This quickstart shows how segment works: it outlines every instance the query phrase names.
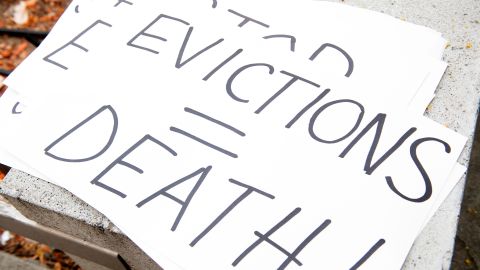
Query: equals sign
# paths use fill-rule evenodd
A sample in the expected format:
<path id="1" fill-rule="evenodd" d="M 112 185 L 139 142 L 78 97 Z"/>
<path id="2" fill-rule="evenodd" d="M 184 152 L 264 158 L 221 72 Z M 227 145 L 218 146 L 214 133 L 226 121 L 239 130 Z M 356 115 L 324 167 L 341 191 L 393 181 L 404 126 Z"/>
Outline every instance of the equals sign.
<path id="1" fill-rule="evenodd" d="M 176 127 L 170 127 L 171 131 L 179 134 L 191 139 L 208 147 L 221 153 L 234 158 L 238 158 L 238 155 L 230 151 L 211 142 L 206 141 L 191 133 Z M 222 127 L 242 137 L 246 136 L 246 134 L 240 130 L 224 122 L 203 113 L 193 109 L 186 107 L 185 106 L 184 111 L 193 115 L 210 122 L 214 124 Z"/>

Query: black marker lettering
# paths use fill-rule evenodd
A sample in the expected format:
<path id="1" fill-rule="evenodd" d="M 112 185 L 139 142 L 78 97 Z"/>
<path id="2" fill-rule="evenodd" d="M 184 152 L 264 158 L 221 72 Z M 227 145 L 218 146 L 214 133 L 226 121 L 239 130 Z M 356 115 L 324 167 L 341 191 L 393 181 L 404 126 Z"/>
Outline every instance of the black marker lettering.
<path id="1" fill-rule="evenodd" d="M 70 46 L 70 45 L 78 48 L 84 51 L 84 52 L 88 52 L 88 49 L 75 42 L 86 33 L 99 24 L 105 25 L 106 26 L 111 27 L 113 26 L 101 20 L 98 20 L 88 27 L 75 37 L 64 45 L 59 48 L 43 58 L 43 60 L 47 62 L 57 66 L 65 70 L 69 70 L 67 69 L 69 68 L 55 61 L 50 59 L 53 56 L 59 52 Z"/>
<path id="2" fill-rule="evenodd" d="M 240 182 L 230 178 L 230 182 L 239 186 L 246 188 L 246 191 L 242 194 L 231 204 L 204 230 L 190 243 L 190 246 L 193 247 L 204 237 L 234 209 L 245 199 L 249 196 L 254 192 L 271 199 L 276 198 L 270 194 L 260 190 L 256 188 Z"/>
<path id="3" fill-rule="evenodd" d="M 192 56 L 187 59 L 183 62 L 182 61 L 183 55 L 187 45 L 191 36 L 191 34 L 194 28 L 190 26 L 185 37 L 178 55 L 177 58 L 175 66 L 176 68 L 180 68 L 203 53 L 218 45 L 219 44 L 225 40 L 222 38 L 216 41 L 204 48 L 199 51 Z"/>
<path id="4" fill-rule="evenodd" d="M 436 138 L 432 138 L 422 138 L 417 140 L 413 142 L 410 148 L 410 154 L 413 161 L 415 165 L 420 172 L 423 178 L 425 185 L 425 193 L 421 197 L 417 198 L 411 198 L 404 195 L 396 188 L 393 182 L 392 177 L 386 175 L 386 180 L 389 187 L 393 192 L 402 198 L 409 201 L 419 203 L 426 201 L 431 197 L 432 193 L 432 185 L 429 176 L 420 162 L 418 158 L 417 151 L 418 146 L 425 142 L 434 141 L 443 144 L 446 153 L 450 153 L 451 149 L 450 145 L 442 140 Z"/>
<path id="5" fill-rule="evenodd" d="M 384 243 L 385 245 L 385 240 L 383 239 L 381 239 L 375 243 L 368 251 L 356 264 L 349 269 L 351 270 L 356 270 L 370 258 Z"/>
<path id="6" fill-rule="evenodd" d="M 324 143 L 331 144 L 337 143 L 344 140 L 353 134 L 357 129 L 361 123 L 365 112 L 363 105 L 353 100 L 343 99 L 341 100 L 336 100 L 328 103 L 319 108 L 313 115 L 310 120 L 309 127 L 309 133 L 311 137 L 317 141 Z M 314 126 L 316 121 L 318 117 L 323 111 L 329 107 L 341 103 L 349 103 L 353 104 L 359 108 L 359 114 L 355 123 L 355 124 L 349 132 L 343 136 L 337 139 L 329 141 L 322 139 L 318 137 L 314 130 Z"/>
<path id="7" fill-rule="evenodd" d="M 297 265 L 302 266 L 302 263 L 296 258 L 303 249 L 321 232 L 328 226 L 329 226 L 331 222 L 330 220 L 326 220 L 309 235 L 294 251 L 295 252 L 290 253 L 285 249 L 269 238 L 273 234 L 284 225 L 288 222 L 302 210 L 299 208 L 297 208 L 289 214 L 265 234 L 263 235 L 257 231 L 255 231 L 255 235 L 259 237 L 259 239 L 246 249 L 232 264 L 234 267 L 243 260 L 246 256 L 263 242 L 265 241 L 287 256 L 287 258 L 277 269 L 281 270 L 285 269 L 293 260 Z"/>
<path id="8" fill-rule="evenodd" d="M 206 81 L 223 67 L 231 61 L 241 53 L 243 52 L 243 49 L 239 49 L 236 51 L 226 59 L 223 61 L 210 72 L 202 79 L 205 81 Z"/>
<path id="9" fill-rule="evenodd" d="M 290 40 L 290 51 L 294 52 L 295 50 L 296 43 L 296 39 L 295 37 L 291 35 L 278 34 L 276 35 L 271 35 L 263 37 L 263 39 L 281 38 L 284 39 L 286 38 Z"/>
<path id="10" fill-rule="evenodd" d="M 116 0 L 118 1 L 114 6 L 114 7 L 118 7 L 120 4 L 124 3 L 129 5 L 133 5 L 134 4 L 126 0 Z"/>
<path id="11" fill-rule="evenodd" d="M 369 175 L 373 173 L 376 169 L 379 166 L 405 142 L 417 129 L 412 127 L 402 135 L 396 143 L 386 152 L 372 165 L 373 156 L 378 145 L 386 118 L 386 114 L 379 113 L 357 136 L 342 152 L 338 157 L 344 158 L 348 153 L 365 135 L 371 129 L 376 125 L 376 129 L 373 141 L 366 159 L 364 167 L 364 171 Z"/>
<path id="12" fill-rule="evenodd" d="M 238 75 L 244 71 L 253 67 L 262 66 L 267 67 L 269 71 L 270 76 L 274 73 L 274 67 L 268 64 L 264 63 L 256 63 L 252 64 L 246 65 L 236 70 L 229 78 L 226 85 L 227 94 L 233 99 L 239 102 L 247 103 L 250 101 L 248 100 L 242 99 L 237 96 L 233 93 L 232 86 L 233 82 Z"/>
<path id="13" fill-rule="evenodd" d="M 243 18 L 243 21 L 237 26 L 241 28 L 249 22 L 252 22 L 261 26 L 266 27 L 264 28 L 269 28 L 269 25 L 266 24 L 260 21 L 254 19 L 230 9 L 228 9 L 229 12 L 242 18 Z"/>
<path id="14" fill-rule="evenodd" d="M 92 160 L 102 155 L 112 144 L 116 134 L 118 127 L 118 118 L 116 112 L 112 107 L 113 106 L 107 105 L 109 106 L 103 106 L 98 110 L 94 113 L 81 122 L 61 136 L 44 149 L 46 155 L 52 158 L 60 161 L 69 162 L 84 162 Z M 72 159 L 60 157 L 53 154 L 49 152 L 52 148 L 71 134 L 90 121 L 102 113 L 107 110 L 111 113 L 113 120 L 113 125 L 111 134 L 107 142 L 103 148 L 97 153 L 89 157 L 83 158 L 78 158 Z"/>
<path id="15" fill-rule="evenodd" d="M 109 165 L 98 175 L 91 181 L 91 183 L 111 192 L 121 197 L 121 198 L 125 198 L 127 195 L 111 187 L 100 182 L 100 179 L 108 173 L 112 169 L 117 165 L 121 165 L 133 170 L 139 174 L 143 174 L 143 170 L 136 166 L 123 160 L 140 146 L 146 142 L 150 141 L 158 145 L 169 153 L 173 156 L 177 156 L 177 153 L 169 147 L 160 141 L 150 135 L 147 134 L 131 147 L 117 158 Z"/>
<path id="16" fill-rule="evenodd" d="M 284 127 L 289 128 L 295 123 L 310 109 L 326 96 L 330 91 L 330 89 L 326 89 L 318 96 L 311 102 L 308 104 Z"/>
<path id="17" fill-rule="evenodd" d="M 79 13 L 79 5 L 75 6 L 75 12 L 78 13 Z"/>
<path id="18" fill-rule="evenodd" d="M 159 52 L 155 50 L 149 48 L 134 44 L 134 40 L 135 42 L 139 37 L 144 36 L 156 39 L 163 41 L 167 41 L 167 39 L 163 37 L 147 33 L 148 28 L 149 29 L 158 22 L 162 18 L 170 20 L 175 21 L 188 26 L 190 24 L 189 23 L 185 21 L 178 18 L 173 17 L 163 14 L 161 14 L 158 16 L 150 23 L 143 29 L 138 33 L 129 41 L 128 40 L 127 45 L 136 48 L 140 49 L 156 54 L 160 53 Z"/>
<path id="19" fill-rule="evenodd" d="M 281 71 L 279 72 L 293 78 L 291 78 L 280 90 L 279 90 L 270 98 L 254 112 L 257 114 L 261 113 L 267 106 L 277 98 L 291 86 L 296 82 L 299 81 L 305 82 L 318 88 L 321 86 L 311 81 L 297 75 L 290 73 L 286 71 Z"/>
<path id="20" fill-rule="evenodd" d="M 193 197 L 199 188 L 210 171 L 212 167 L 208 166 L 207 168 L 202 168 L 190 174 L 159 190 L 137 204 L 136 207 L 140 208 L 144 205 L 157 197 L 161 195 L 166 197 L 176 202 L 181 205 L 181 209 L 178 214 L 171 229 L 173 231 L 175 231 Z M 188 180 L 200 175 L 200 176 L 196 183 L 194 187 L 190 192 L 185 200 L 183 201 L 167 192 L 170 191 L 169 190 L 179 185 Z"/>
<path id="21" fill-rule="evenodd" d="M 216 8 L 217 6 L 217 0 L 213 0 L 212 7 L 212 8 Z"/>
<path id="22" fill-rule="evenodd" d="M 321 45 L 312 55 L 309 59 L 309 60 L 313 61 L 325 48 L 330 47 L 338 51 L 347 59 L 348 63 L 348 69 L 345 75 L 345 77 L 350 77 L 351 73 L 352 74 L 354 67 L 354 62 L 350 55 L 344 50 L 341 48 L 333 44 L 328 43 L 324 43 L 326 44 Z"/>

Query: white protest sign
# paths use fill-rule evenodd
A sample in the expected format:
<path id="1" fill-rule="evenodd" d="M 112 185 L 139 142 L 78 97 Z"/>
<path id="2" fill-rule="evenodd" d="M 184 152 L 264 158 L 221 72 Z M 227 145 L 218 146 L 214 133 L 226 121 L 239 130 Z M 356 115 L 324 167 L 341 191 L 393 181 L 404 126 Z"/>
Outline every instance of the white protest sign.
<path id="1" fill-rule="evenodd" d="M 383 113 L 358 93 L 341 89 L 343 84 L 325 78 L 320 84 L 299 75 L 311 74 L 310 66 L 290 59 L 272 59 L 277 53 L 263 56 L 252 52 L 219 72 L 205 83 L 206 66 L 212 67 L 213 60 L 226 51 L 211 52 L 208 58 L 188 58 L 191 48 L 203 48 L 204 41 L 193 41 L 185 47 L 184 55 L 177 55 L 178 44 L 186 44 L 180 39 L 160 48 L 150 40 L 140 46 L 110 43 L 90 51 L 83 63 L 68 70 L 52 65 L 61 79 L 48 84 L 53 94 L 68 89 L 61 99 L 53 97 L 53 106 L 44 109 L 34 108 L 24 120 L 25 130 L 38 127 L 39 133 L 35 141 L 26 140 L 11 147 L 30 164 L 36 164 L 48 176 L 104 213 L 161 264 L 171 261 L 186 269 L 206 268 L 221 269 L 282 269 L 287 268 L 326 269 L 369 267 L 375 269 L 398 268 L 434 202 L 430 198 L 437 195 L 463 146 L 465 139 L 426 119 L 405 119 L 400 115 Z M 140 33 L 145 36 L 144 26 L 133 25 L 120 31 L 113 30 L 111 37 L 122 38 Z M 142 64 L 145 69 L 127 71 L 117 64 L 119 54 L 125 62 Z M 242 78 L 244 67 L 257 63 L 265 71 Z M 194 26 L 210 40 L 215 40 L 216 33 L 208 33 L 205 28 Z M 225 43 L 229 52 L 240 41 L 233 38 Z M 88 75 L 88 80 L 79 80 L 78 74 Z M 159 48 L 163 51 L 157 55 L 151 51 Z M 131 76 L 134 80 L 117 80 Z M 158 242 L 167 244 L 152 248 Z"/>
<path id="2" fill-rule="evenodd" d="M 287 238 L 283 241 L 300 242 L 311 233 L 330 227 L 327 245 L 322 241 L 311 242 L 302 253 L 302 264 L 318 267 L 352 267 L 370 248 L 387 240 L 389 244 L 369 262 L 373 268 L 398 268 L 423 222 L 423 217 L 432 205 L 428 200 L 432 191 L 440 188 L 462 148 L 464 139 L 433 123 L 422 119 L 415 123 L 414 129 L 392 115 L 385 118 L 366 107 L 358 126 L 354 123 L 360 104 L 334 89 L 310 110 L 305 111 L 291 101 L 296 99 L 283 100 L 281 109 L 277 107 L 279 100 L 269 104 L 266 112 L 254 113 L 266 99 L 254 102 L 255 93 L 249 93 L 253 101 L 247 104 L 233 99 L 224 88 L 227 77 L 215 77 L 223 89 L 205 84 L 197 76 L 172 67 L 160 79 L 147 72 L 135 74 L 136 81 L 121 81 L 106 78 L 105 65 L 77 67 L 90 70 L 91 78 L 99 89 L 110 88 L 117 90 L 114 96 L 99 93 L 94 100 L 55 106 L 45 115 L 36 110 L 29 122 L 47 126 L 37 140 L 18 150 L 26 152 L 31 164 L 38 164 L 52 178 L 107 215 L 124 231 L 142 244 L 148 234 L 152 241 L 162 240 L 168 242 L 153 257 L 165 256 L 181 263 L 181 257 L 191 258 L 183 267 L 206 266 L 227 270 L 235 261 L 238 269 L 251 269 L 252 265 L 278 267 L 283 253 L 266 245 L 265 254 L 278 254 L 244 260 L 241 252 L 257 239 L 253 233 L 263 227 L 266 231 L 284 218 L 299 214 L 297 207 L 301 207 L 307 221 L 297 222 L 299 236 Z M 233 179 L 275 196 L 275 201 L 261 205 L 269 196 L 251 197 L 255 212 L 235 212 L 235 217 L 243 220 L 253 214 L 259 222 L 238 225 L 235 218 L 222 221 L 221 234 L 203 239 L 203 244 L 192 249 L 189 243 L 237 197 L 231 194 L 239 185 L 227 179 Z M 176 204 L 186 200 L 187 196 L 177 201 L 156 192 L 180 179 L 193 181 L 187 184 L 202 183 L 195 193 L 183 219 L 179 220 Z M 352 246 L 349 259 L 341 262 L 332 253 L 332 242 L 346 246 L 348 234 L 364 247 Z M 109 53 L 107 48 L 96 56 L 98 63 L 112 63 L 111 58 L 121 51 L 124 59 L 144 61 L 135 51 L 121 50 Z M 242 136 L 228 129 L 218 129 L 194 111 L 220 119 L 246 134 Z M 85 88 L 91 83 L 85 80 L 72 85 L 52 84 L 60 90 L 68 86 L 74 94 Z M 231 250 L 223 248 L 214 260 L 206 255 L 216 246 L 229 246 L 223 241 L 235 242 Z M 86 119 L 94 121 L 87 130 L 78 128 L 67 134 L 67 130 Z M 113 77 L 125 77 L 130 73 L 118 67 L 109 67 Z M 304 113 L 288 130 L 284 125 L 296 117 L 293 112 Z M 112 144 L 100 155 L 101 146 L 113 135 Z M 331 254 L 319 262 L 316 250 L 324 253 L 329 250 Z M 284 74 L 277 74 L 272 80 L 285 84 Z M 179 225 L 186 224 L 172 234 L 175 215 Z M 142 96 L 129 94 L 128 90 L 140 88 Z M 351 133 L 341 136 L 350 124 L 355 125 Z M 371 143 L 372 137 L 376 132 L 381 143 Z M 251 83 L 258 89 L 266 87 L 256 81 Z M 385 176 L 392 176 L 389 186 L 385 182 Z M 188 184 L 186 195 L 195 190 Z M 369 130 L 368 139 L 359 135 Z M 143 136 L 148 133 L 161 142 Z M 328 139 L 331 143 L 325 142 L 325 136 L 340 136 Z M 169 218 L 161 218 L 155 213 L 161 213 Z M 383 159 L 379 158 L 380 153 L 387 153 Z M 154 230 L 158 238 L 150 237 Z M 146 235 L 136 237 L 138 231 Z M 421 149 L 422 159 L 416 154 Z M 50 125 L 40 119 L 49 119 Z M 118 130 L 113 127 L 116 118 Z M 239 225 L 243 233 L 236 232 Z"/>
<path id="3" fill-rule="evenodd" d="M 169 201 L 162 197 L 157 198 L 162 203 L 167 203 L 167 205 L 163 205 L 161 204 L 154 208 L 148 211 L 149 208 L 145 208 L 145 214 L 152 217 L 149 219 L 142 215 L 139 216 L 135 214 L 134 210 L 139 211 L 138 206 L 136 209 L 134 205 L 138 205 L 140 201 L 143 201 L 156 190 L 153 186 L 157 185 L 164 186 L 171 182 L 166 179 L 175 179 L 180 178 L 179 171 L 182 171 L 182 164 L 172 163 L 170 166 L 170 162 L 166 163 L 162 162 L 163 159 L 161 153 L 158 153 L 160 159 L 153 159 L 152 152 L 156 150 L 163 152 L 161 147 L 156 148 L 156 145 L 150 142 L 146 141 L 144 147 L 144 148 L 135 149 L 137 153 L 131 153 L 138 156 L 128 156 L 124 164 L 131 164 L 130 168 L 140 168 L 144 171 L 142 175 L 137 175 L 134 170 L 130 172 L 121 169 L 120 164 L 108 175 L 102 176 L 101 182 L 108 186 L 112 186 L 117 190 L 123 192 L 127 195 L 127 199 L 131 198 L 133 199 L 124 201 L 131 203 L 130 208 L 126 208 L 121 198 L 107 192 L 102 189 L 95 189 L 95 187 L 90 184 L 90 179 L 83 179 L 80 177 L 72 177 L 71 175 L 76 175 L 75 171 L 71 170 L 67 170 L 71 173 L 69 177 L 62 174 L 62 179 L 65 179 L 63 185 L 73 191 L 82 198 L 91 204 L 103 211 L 115 222 L 119 225 L 121 229 L 128 233 L 132 231 L 142 232 L 145 233 L 144 239 L 148 236 L 151 240 L 156 242 L 160 240 L 165 243 L 168 243 L 165 249 L 162 253 L 173 249 L 171 241 L 183 243 L 178 239 L 172 239 L 170 233 L 171 223 L 173 222 L 173 218 L 179 214 L 175 214 L 178 209 L 174 204 L 168 203 Z M 302 176 L 305 172 L 304 166 L 310 167 L 312 169 L 318 167 L 316 159 L 309 159 L 316 164 L 305 164 L 308 162 L 302 162 L 302 164 L 284 164 L 280 162 L 276 165 L 272 159 L 267 159 L 265 160 L 251 160 L 252 162 L 256 162 L 264 166 L 250 167 L 254 175 L 257 174 L 258 179 L 252 180 L 252 182 L 246 182 L 254 186 L 271 192 L 276 191 L 275 196 L 276 194 L 277 199 L 284 197 L 288 194 L 293 197 L 297 197 L 291 194 L 293 193 L 297 193 L 301 196 L 302 200 L 307 206 L 301 206 L 305 210 L 309 204 L 310 205 L 309 201 L 315 201 L 315 198 L 319 200 L 315 208 L 317 213 L 324 213 L 324 215 L 329 216 L 330 220 L 341 221 L 341 217 L 337 217 L 332 211 L 341 211 L 337 208 L 339 203 L 334 200 L 330 200 L 331 198 L 326 192 L 338 198 L 343 204 L 348 201 L 341 195 L 344 195 L 355 203 L 348 203 L 344 206 L 350 209 L 350 211 L 345 211 L 344 214 L 352 212 L 361 213 L 361 214 L 368 226 L 373 226 L 370 224 L 376 222 L 368 219 L 370 218 L 368 214 L 361 211 L 357 208 L 360 205 L 366 206 L 361 201 L 350 195 L 348 190 L 344 190 L 346 186 L 350 187 L 352 191 L 355 191 L 361 193 L 362 187 L 358 185 L 360 183 L 364 184 L 363 189 L 368 189 L 368 197 L 372 199 L 373 205 L 369 205 L 368 209 L 373 209 L 373 207 L 380 207 L 377 202 L 376 198 L 379 194 L 372 195 L 371 193 L 389 191 L 384 184 L 380 185 L 384 188 L 371 188 L 372 181 L 376 181 L 375 178 L 362 180 L 362 175 L 357 176 L 348 174 L 343 176 L 335 173 L 337 177 L 348 179 L 354 179 L 353 182 L 357 182 L 357 184 L 353 183 L 344 183 L 331 175 L 327 173 L 324 175 L 324 169 L 322 165 L 321 170 L 322 178 L 332 179 L 333 183 L 329 182 L 325 188 L 319 183 L 315 190 L 315 186 L 305 186 L 306 190 L 301 189 L 296 192 L 295 191 L 297 185 L 303 185 L 305 181 L 302 181 Z M 234 168 L 230 168 L 225 175 L 216 171 L 214 171 L 220 175 L 214 174 L 212 168 L 212 175 L 217 175 L 214 180 L 208 181 L 206 179 L 204 184 L 195 197 L 195 203 L 198 203 L 196 208 L 194 202 L 188 209 L 189 216 L 185 214 L 185 219 L 182 224 L 192 224 L 189 226 L 184 226 L 182 231 L 186 230 L 192 231 L 190 234 L 182 235 L 182 238 L 186 238 L 190 237 L 189 241 L 193 241 L 197 234 L 205 227 L 212 222 L 217 214 L 222 212 L 222 204 L 225 209 L 229 205 L 228 200 L 232 201 L 237 197 L 232 194 L 235 184 L 227 182 L 227 180 L 222 185 L 221 179 L 226 178 L 224 179 L 247 179 L 248 175 L 241 174 L 243 172 L 234 173 Z M 391 221 L 390 227 L 398 229 L 400 221 L 389 216 L 388 213 L 392 215 L 402 215 L 397 212 L 396 208 L 391 205 L 383 197 L 378 200 L 384 202 L 380 205 L 383 206 L 390 205 L 386 213 L 382 210 L 382 222 L 383 226 L 387 226 L 383 220 L 385 218 Z M 188 245 L 189 242 L 184 241 L 185 248 L 177 250 L 174 253 L 178 252 L 178 254 L 167 254 L 169 258 L 181 259 L 178 256 L 186 257 L 190 252 L 184 254 L 185 251 L 192 251 Z M 281 185 L 285 178 L 290 179 L 294 179 L 293 182 L 295 188 L 290 187 L 282 192 L 281 188 L 276 185 Z M 282 170 L 280 175 L 275 175 L 275 167 L 288 168 L 286 165 L 291 165 L 289 166 L 292 170 L 297 169 L 299 170 L 294 171 L 292 175 L 286 174 L 285 170 Z M 91 179 L 95 179 L 96 172 L 102 172 L 101 166 L 106 168 L 109 162 L 108 159 L 112 160 L 112 158 L 108 158 L 104 162 L 104 164 L 100 164 L 100 169 L 98 166 L 94 166 L 95 171 L 91 174 Z M 255 200 L 252 195 L 252 203 L 256 212 L 262 209 L 260 206 L 260 201 Z M 141 226 L 136 226 L 136 224 L 125 224 L 123 217 L 128 218 L 130 221 L 135 220 L 140 221 Z M 113 205 L 109 204 L 113 202 L 119 211 L 118 215 L 113 215 L 109 209 L 112 209 Z M 259 212 L 263 214 L 253 214 L 255 216 L 259 219 L 259 217 L 265 217 L 265 219 L 274 222 L 273 216 L 268 219 L 265 213 Z M 228 243 L 232 243 L 232 240 L 226 237 L 232 233 L 227 234 L 221 234 L 216 236 L 214 240 L 218 241 L 218 237 L 229 239 Z M 170 173 L 166 172 L 161 173 L 161 175 L 155 176 L 156 174 L 160 174 L 160 167 L 163 172 L 165 168 L 172 168 L 174 171 Z M 273 182 L 269 184 L 264 178 L 264 177 L 268 176 L 272 177 Z M 222 199 L 221 194 L 217 194 L 223 190 L 232 190 L 229 192 L 223 192 L 226 197 Z M 407 236 L 400 232 L 396 232 L 398 237 L 405 239 Z M 361 219 L 355 221 L 356 226 L 363 227 Z M 240 226 L 243 230 L 245 226 L 244 222 L 239 225 L 231 224 L 232 229 L 236 226 Z M 204 252 L 212 252 L 212 246 L 207 245 Z M 262 175 L 266 172 L 260 172 L 260 167 L 267 167 L 266 175 Z M 243 219 L 245 216 L 238 216 L 238 219 L 234 219 L 234 221 L 243 220 L 249 220 L 253 217 L 249 219 Z M 59 166 L 59 162 L 51 162 L 51 165 L 47 167 L 47 168 L 55 164 L 58 171 Z M 296 152 L 290 151 L 287 151 L 294 156 L 292 157 L 298 160 Z M 52 152 L 56 154 L 63 152 L 58 149 L 52 149 Z M 224 256 L 220 256 L 225 259 L 232 258 L 233 255 L 227 256 L 229 254 L 224 254 Z M 89 146 L 85 143 L 81 144 L 76 145 L 83 148 Z M 268 213 L 277 213 L 280 217 L 280 213 L 273 211 L 273 209 L 268 209 Z M 313 191 L 318 190 L 317 195 L 308 192 L 308 190 Z M 202 265 L 197 261 L 195 260 L 191 262 L 196 265 Z M 298 150 L 304 155 L 307 153 L 303 149 Z M 413 224 L 412 220 L 406 220 L 407 224 Z M 376 233 L 380 232 L 379 228 L 374 227 Z M 165 179 L 157 183 L 154 179 Z M 228 227 L 220 231 L 221 232 L 226 229 L 231 228 L 223 223 L 221 224 Z M 166 235 L 163 235 L 161 228 L 164 228 Z M 337 166 L 333 166 L 334 171 L 338 171 Z M 205 257 L 208 261 L 210 264 L 212 259 L 208 259 L 210 257 Z M 367 232 L 363 232 L 360 234 L 371 235 Z M 62 165 L 62 170 L 67 169 L 66 166 Z M 384 238 L 390 241 L 396 241 L 386 237 Z M 185 168 L 186 172 L 185 175 L 188 175 L 188 168 Z M 414 219 L 411 213 L 407 215 L 413 219 Z M 396 250 L 392 253 L 396 253 L 403 249 Z M 177 142 L 181 143 L 181 138 L 178 138 Z M 189 164 L 196 164 L 201 162 L 192 162 Z M 151 235 L 159 235 L 157 239 Z M 346 236 L 344 231 L 342 231 L 341 235 Z M 119 118 L 122 124 L 124 118 Z M 212 152 L 212 157 L 216 154 L 213 150 Z M 197 213 L 200 217 L 195 215 L 188 217 L 191 215 Z M 202 257 L 207 254 L 199 253 Z M 198 147 L 197 151 L 201 151 L 201 147 Z M 150 230 L 146 230 L 146 226 L 152 229 Z M 344 251 L 341 252 L 342 256 L 345 256 Z M 323 204 L 321 199 L 325 199 L 326 200 Z M 360 197 L 365 199 L 363 193 Z M 264 197 L 263 196 L 259 196 L 258 200 Z M 224 246 L 221 242 L 217 245 Z M 280 156 L 278 152 L 273 154 Z M 332 245 L 328 245 L 329 249 L 331 249 Z M 408 245 L 406 245 L 406 251 L 408 251 Z M 266 264 L 265 258 L 261 258 Z M 247 236 L 245 231 L 245 235 L 242 234 L 243 237 Z M 129 140 L 133 143 L 136 140 Z M 250 211 L 247 211 L 248 214 L 252 214 Z M 87 108 L 87 106 L 82 106 L 82 108 Z M 103 208 L 102 204 L 107 204 Z M 166 217 L 171 217 L 167 221 Z M 262 223 L 267 228 L 267 224 Z M 309 234 L 306 230 L 304 234 Z M 95 129 L 99 130 L 98 125 Z M 199 224 L 204 224 L 204 226 L 197 225 Z M 91 166 L 92 162 L 87 164 Z M 99 135 L 96 131 L 94 134 Z M 201 168 L 209 168 L 207 167 L 198 167 Z M 162 177 L 163 173 L 167 174 Z M 167 176 L 172 173 L 171 177 Z M 337 183 L 338 187 L 336 187 L 335 182 Z M 247 136 L 251 136 L 251 134 L 247 134 Z M 91 136 L 95 138 L 99 136 Z M 231 176 L 228 172 L 232 172 Z M 81 192 L 82 188 L 85 192 Z M 135 195 L 138 191 L 139 195 Z M 268 201 L 268 197 L 264 199 Z M 212 200 L 212 198 L 216 198 L 216 200 Z M 252 224 L 251 220 L 248 224 Z M 348 224 L 352 224 L 351 220 Z M 415 234 L 417 232 L 409 232 Z M 244 238 L 245 242 L 248 238 Z M 215 245 L 215 241 L 211 244 Z M 387 260 L 391 263 L 391 259 Z M 401 263 L 402 259 L 398 259 Z M 278 158 L 274 161 L 279 161 Z M 164 221 L 160 224 L 159 224 L 160 221 Z M 340 260 L 336 259 L 337 263 Z M 177 177 L 174 176 L 176 172 Z M 360 241 L 356 239 L 355 242 Z M 101 197 L 100 201 L 97 200 Z M 332 164 L 328 165 L 332 167 Z M 195 165 L 191 166 L 195 168 Z M 215 166 L 216 169 L 219 166 Z M 310 174 L 306 172 L 306 175 Z M 142 196 L 139 194 L 145 194 Z M 230 196 L 226 196 L 226 195 L 230 194 Z M 280 208 L 282 209 L 287 210 L 284 208 Z M 355 215 L 351 217 L 356 217 Z M 144 155 L 148 156 L 143 157 Z M 114 159 L 115 153 L 113 157 Z M 42 166 L 46 164 L 42 164 Z"/>
<path id="4" fill-rule="evenodd" d="M 134 5 L 130 2 L 125 2 L 117 1 L 113 2 L 105 1 L 99 4 L 98 2 L 92 3 L 92 1 L 82 0 L 84 1 L 73 1 L 67 12 L 74 15 L 69 17 L 78 23 L 81 18 L 84 18 L 89 15 L 96 14 L 100 14 L 110 8 L 111 13 L 112 11 L 118 12 L 116 9 L 120 7 Z M 65 25 L 72 26 L 62 17 L 59 23 Z M 35 74 L 39 74 L 40 77 L 45 75 L 41 72 L 35 72 Z M 351 9 L 358 12 L 362 10 L 356 9 Z M 344 7 L 345 11 L 349 8 Z M 422 111 L 421 107 L 417 110 Z M 71 32 L 71 29 L 68 28 L 68 31 Z M 44 95 L 43 91 L 38 91 L 40 92 Z M 79 18 L 79 14 L 83 14 Z M 45 43 L 48 43 L 48 38 L 47 40 Z M 12 163 L 7 161 L 6 161 L 6 163 Z M 67 27 L 63 28 L 67 30 Z M 270 38 L 274 38 L 272 35 Z M 19 165 L 19 166 L 23 167 L 23 165 Z M 358 20 L 361 21 L 366 21 L 364 20 Z M 398 102 L 395 104 L 398 105 Z M 124 9 L 121 10 L 124 11 Z M 47 76 L 44 77 L 47 78 Z"/>

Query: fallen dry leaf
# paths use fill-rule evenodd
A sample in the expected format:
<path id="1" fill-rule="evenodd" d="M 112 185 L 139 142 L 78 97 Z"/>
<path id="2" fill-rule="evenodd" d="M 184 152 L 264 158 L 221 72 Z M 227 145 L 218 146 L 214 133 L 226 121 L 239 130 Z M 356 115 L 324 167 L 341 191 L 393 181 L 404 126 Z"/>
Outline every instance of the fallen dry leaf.
<path id="1" fill-rule="evenodd" d="M 28 0 L 23 2 L 25 3 L 25 4 L 28 9 L 34 9 L 36 7 L 37 1 L 38 0 Z"/>
<path id="2" fill-rule="evenodd" d="M 18 56 L 28 48 L 28 42 L 24 41 L 20 43 L 15 49 L 12 53 L 13 56 L 16 57 Z"/>
<path id="3" fill-rule="evenodd" d="M 11 236 L 4 246 L 0 244 L 0 251 L 3 251 L 19 257 L 31 260 L 37 260 L 41 264 L 51 269 L 58 270 L 81 270 L 81 267 L 77 264 L 67 255 L 64 252 L 57 249 L 53 249 L 46 245 L 35 242 L 17 234 L 11 233 Z M 0 228 L 0 234 L 4 234 L 4 230 Z"/>

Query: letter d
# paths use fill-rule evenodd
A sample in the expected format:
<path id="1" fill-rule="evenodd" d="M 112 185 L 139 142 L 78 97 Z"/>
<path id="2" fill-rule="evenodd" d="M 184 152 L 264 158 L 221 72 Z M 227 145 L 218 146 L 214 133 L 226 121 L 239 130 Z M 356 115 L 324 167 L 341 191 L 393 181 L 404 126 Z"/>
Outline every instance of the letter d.
<path id="1" fill-rule="evenodd" d="M 112 106 L 108 105 L 107 106 L 103 106 L 98 110 L 87 118 L 78 124 L 45 148 L 45 154 L 50 157 L 61 161 L 68 162 L 84 162 L 92 160 L 102 155 L 112 144 L 116 134 L 118 127 L 118 118 L 116 113 Z M 107 142 L 106 142 L 101 150 L 94 154 L 87 157 L 79 158 L 78 157 L 74 158 L 61 157 L 57 155 L 51 153 L 50 150 L 73 133 L 92 120 L 107 110 L 109 111 L 112 117 L 113 121 L 113 125 L 112 130 Z M 102 129 L 94 129 L 97 130 L 102 131 Z M 97 136 L 100 138 L 102 136 Z M 90 143 L 91 141 L 86 142 Z"/>

